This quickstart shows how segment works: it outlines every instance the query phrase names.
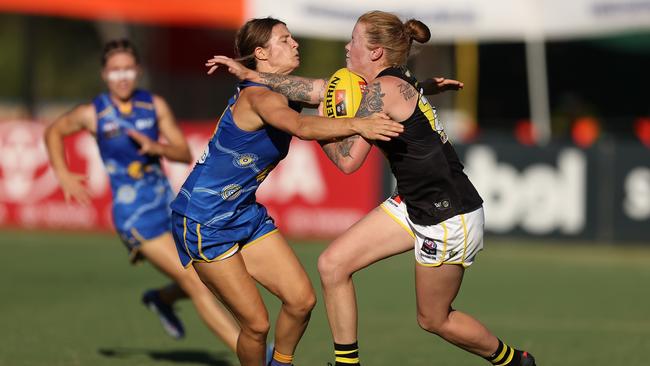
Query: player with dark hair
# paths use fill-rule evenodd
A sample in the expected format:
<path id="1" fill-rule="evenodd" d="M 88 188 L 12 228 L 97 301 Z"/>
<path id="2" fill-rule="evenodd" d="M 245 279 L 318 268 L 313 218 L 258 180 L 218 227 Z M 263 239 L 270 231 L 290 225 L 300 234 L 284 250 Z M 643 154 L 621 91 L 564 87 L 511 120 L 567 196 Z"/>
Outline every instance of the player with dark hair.
<path id="1" fill-rule="evenodd" d="M 299 106 L 288 102 L 287 98 L 264 85 L 252 82 L 241 82 L 221 116 L 206 149 L 171 205 L 174 237 L 183 266 L 195 268 L 205 284 L 218 296 L 234 315 L 242 328 L 237 343 L 237 355 L 242 366 L 263 364 L 266 338 L 270 327 L 268 313 L 255 283 L 257 281 L 282 301 L 275 328 L 275 348 L 271 362 L 272 366 L 290 365 L 297 345 L 307 325 L 316 297 L 309 279 L 298 259 L 263 206 L 256 201 L 255 191 L 272 170 L 286 155 L 293 135 L 303 139 L 330 139 L 360 134 L 366 138 L 387 141 L 402 131 L 401 125 L 388 119 L 383 115 L 366 119 L 352 118 L 341 122 L 322 117 L 301 115 Z M 299 66 L 298 45 L 283 22 L 272 18 L 250 19 L 236 34 L 236 52 L 240 58 L 260 72 L 288 74 Z"/>
<path id="2" fill-rule="evenodd" d="M 90 103 L 79 105 L 54 121 L 45 131 L 45 140 L 52 167 L 62 187 L 66 200 L 74 199 L 82 204 L 90 204 L 90 197 L 83 184 L 84 177 L 70 171 L 66 163 L 63 141 L 64 137 L 82 130 L 88 130 L 95 138 L 111 184 L 114 226 L 122 241 L 129 251 L 132 264 L 144 258 L 175 282 L 171 285 L 146 291 L 142 297 L 143 304 L 158 314 L 167 333 L 174 338 L 183 338 L 184 328 L 172 308 L 175 301 L 189 296 L 201 317 L 211 331 L 225 342 L 229 348 L 234 350 L 239 329 L 229 313 L 217 303 L 209 290 L 203 285 L 195 271 L 185 271 L 180 265 L 170 230 L 170 204 L 172 193 L 159 161 L 163 156 L 169 160 L 190 163 L 191 155 L 187 144 L 166 101 L 161 97 L 136 88 L 137 77 L 140 73 L 138 54 L 130 41 L 122 39 L 108 42 L 103 49 L 101 75 L 109 91 L 99 95 Z M 159 142 L 159 135 L 166 139 L 166 143 Z"/>
<path id="3" fill-rule="evenodd" d="M 328 318 L 334 339 L 336 366 L 360 365 L 357 337 L 357 304 L 352 276 L 356 272 L 378 261 L 415 248 L 417 322 L 424 330 L 436 334 L 451 343 L 500 366 L 535 366 L 535 360 L 528 352 L 518 350 L 504 343 L 473 317 L 451 306 L 460 288 L 465 269 L 470 266 L 483 246 L 484 217 L 481 198 L 463 171 L 463 166 L 447 137 L 435 110 L 423 95 L 427 93 L 404 66 L 413 40 L 422 43 L 430 39 L 430 31 L 422 22 L 412 19 L 404 23 L 396 15 L 374 10 L 361 16 L 354 27 L 351 40 L 346 46 L 347 68 L 369 81 L 356 117 L 382 112 L 404 125 L 406 131 L 390 141 L 375 142 L 385 155 L 396 178 L 399 191 L 337 238 L 321 255 L 318 264 Z M 324 81 L 251 72 L 229 58 L 216 56 L 205 65 L 212 67 L 222 64 L 241 79 L 255 80 L 270 85 L 293 100 L 310 101 L 323 97 Z M 331 160 L 344 172 L 351 173 L 361 166 L 372 146 L 366 139 L 352 136 L 342 140 L 323 144 L 323 148 Z M 456 89 L 460 84 L 442 79 L 429 82 L 427 88 Z"/>

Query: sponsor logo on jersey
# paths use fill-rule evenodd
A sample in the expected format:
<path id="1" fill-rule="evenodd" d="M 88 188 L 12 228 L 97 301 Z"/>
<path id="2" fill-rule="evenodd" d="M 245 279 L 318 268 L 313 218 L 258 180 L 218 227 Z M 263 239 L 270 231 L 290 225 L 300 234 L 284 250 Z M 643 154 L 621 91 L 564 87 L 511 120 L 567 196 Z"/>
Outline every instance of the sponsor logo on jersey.
<path id="1" fill-rule="evenodd" d="M 156 121 L 152 118 L 141 118 L 143 119 L 138 119 L 135 121 L 135 125 L 136 129 L 141 130 L 150 128 L 154 126 L 155 122 Z"/>
<path id="2" fill-rule="evenodd" d="M 118 123 L 114 121 L 110 121 L 103 124 L 101 132 L 105 139 L 106 138 L 112 138 L 120 135 L 121 133 L 120 127 Z"/>
<path id="3" fill-rule="evenodd" d="M 447 199 L 443 199 L 443 200 L 436 202 L 434 202 L 434 207 L 439 210 L 443 211 L 449 209 L 451 206 L 450 201 Z"/>

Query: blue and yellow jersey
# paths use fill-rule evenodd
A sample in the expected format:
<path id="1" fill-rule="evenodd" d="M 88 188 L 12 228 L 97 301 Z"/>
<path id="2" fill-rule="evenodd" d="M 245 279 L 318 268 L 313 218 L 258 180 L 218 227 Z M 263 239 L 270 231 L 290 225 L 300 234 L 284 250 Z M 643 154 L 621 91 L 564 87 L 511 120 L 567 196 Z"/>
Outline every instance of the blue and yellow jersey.
<path id="1" fill-rule="evenodd" d="M 97 141 L 102 159 L 109 175 L 114 195 L 116 188 L 125 183 L 132 183 L 142 178 L 147 173 L 151 175 L 155 170 L 159 171 L 160 164 L 159 157 L 138 154 L 139 145 L 126 134 L 128 129 L 136 130 L 157 142 L 159 134 L 156 114 L 151 93 L 144 91 L 136 90 L 132 98 L 130 111 L 121 111 L 112 101 L 108 93 L 103 93 L 92 100 L 97 113 Z"/>
<path id="2" fill-rule="evenodd" d="M 136 130 L 157 142 L 159 135 L 158 124 L 152 96 L 148 91 L 136 90 L 132 97 L 130 110 L 120 110 L 112 101 L 108 93 L 99 94 L 93 101 L 97 115 L 97 129 L 96 138 L 102 160 L 109 175 L 113 200 L 113 219 L 117 230 L 125 241 L 130 241 L 135 245 L 143 240 L 152 238 L 170 229 L 169 221 L 170 211 L 168 206 L 171 198 L 171 190 L 168 182 L 162 171 L 159 157 L 139 154 L 139 145 L 126 134 L 128 129 Z"/>
<path id="3" fill-rule="evenodd" d="M 254 131 L 244 131 L 237 126 L 233 119 L 232 108 L 243 89 L 250 86 L 267 86 L 250 82 L 243 82 L 238 85 L 236 94 L 230 99 L 203 154 L 199 159 L 171 206 L 172 210 L 205 226 L 216 227 L 223 227 L 241 218 L 239 216 L 251 214 L 245 209 L 256 207 L 256 190 L 275 166 L 287 155 L 292 136 L 267 124 L 261 129 Z"/>

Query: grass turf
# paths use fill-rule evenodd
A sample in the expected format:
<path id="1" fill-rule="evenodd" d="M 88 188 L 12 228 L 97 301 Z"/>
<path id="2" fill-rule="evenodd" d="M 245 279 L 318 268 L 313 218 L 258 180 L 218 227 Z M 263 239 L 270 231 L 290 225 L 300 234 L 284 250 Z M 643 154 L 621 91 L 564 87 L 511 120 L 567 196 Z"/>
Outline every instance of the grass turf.
<path id="1" fill-rule="evenodd" d="M 189 302 L 179 304 L 180 314 L 186 324 L 187 338 L 175 342 L 165 335 L 156 318 L 139 303 L 143 290 L 166 283 L 166 279 L 148 265 L 131 267 L 116 236 L 105 234 L 0 231 L 0 332 L 0 365 L 14 366 L 137 365 L 193 365 L 237 365 L 236 359 L 201 323 Z M 548 242 L 510 242 L 488 238 L 485 250 L 467 273 L 455 307 L 473 314 L 506 342 L 531 351 L 542 365 L 592 366 L 618 364 L 638 365 L 647 363 L 646 354 L 650 347 L 650 247 L 601 245 L 590 243 Z M 412 256 L 408 253 L 374 265 L 354 276 L 359 300 L 361 357 L 363 365 L 488 365 L 484 360 L 464 352 L 421 330 L 416 324 Z M 320 298 L 296 356 L 295 365 L 323 365 L 332 360 L 332 343 Z M 294 247 L 318 289 L 316 258 L 325 246 L 321 243 L 296 243 Z M 271 315 L 280 307 L 278 301 L 264 292 Z"/>

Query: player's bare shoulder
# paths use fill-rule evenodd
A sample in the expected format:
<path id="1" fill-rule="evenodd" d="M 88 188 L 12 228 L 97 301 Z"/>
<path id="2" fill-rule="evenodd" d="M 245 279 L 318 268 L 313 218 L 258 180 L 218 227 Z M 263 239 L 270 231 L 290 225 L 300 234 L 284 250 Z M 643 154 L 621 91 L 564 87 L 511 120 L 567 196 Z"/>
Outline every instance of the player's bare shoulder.
<path id="1" fill-rule="evenodd" d="M 262 86 L 252 86 L 243 90 L 241 94 L 247 100 L 256 105 L 259 103 L 279 103 L 287 104 L 288 100 L 285 96 L 279 93 Z"/>
<path id="2" fill-rule="evenodd" d="M 383 90 L 384 90 L 389 98 L 393 99 L 406 101 L 410 101 L 417 98 L 419 94 L 415 87 L 413 85 L 406 81 L 397 77 L 389 75 L 385 75 L 375 79 L 381 82 Z"/>
<path id="3" fill-rule="evenodd" d="M 411 115 L 417 103 L 420 94 L 412 84 L 400 78 L 389 75 L 377 77 L 374 82 L 381 84 L 376 89 L 381 91 L 384 104 L 383 111 L 391 116 L 391 118 L 397 121 L 403 121 Z"/>
<path id="4" fill-rule="evenodd" d="M 71 124 L 75 129 L 83 129 L 87 130 L 93 134 L 95 134 L 97 129 L 97 116 L 98 112 L 95 107 L 92 103 L 85 103 L 77 106 L 65 115 L 67 123 Z"/>
<path id="5" fill-rule="evenodd" d="M 251 131 L 257 130 L 262 127 L 266 120 L 265 116 L 277 110 L 283 106 L 287 106 L 287 99 L 280 94 L 272 91 L 266 87 L 256 86 L 252 86 L 242 89 L 237 100 L 232 108 L 234 121 L 241 129 Z"/>
<path id="6" fill-rule="evenodd" d="M 398 109 L 404 100 L 400 92 L 400 84 L 404 82 L 400 79 L 392 76 L 380 76 L 369 82 L 357 113 L 357 117 L 364 117 L 379 112 L 388 113 L 390 116 L 397 106 Z"/>
<path id="7" fill-rule="evenodd" d="M 156 110 L 166 109 L 170 109 L 168 104 L 165 98 L 161 96 L 156 94 L 152 94 L 152 98 L 153 106 Z"/>

